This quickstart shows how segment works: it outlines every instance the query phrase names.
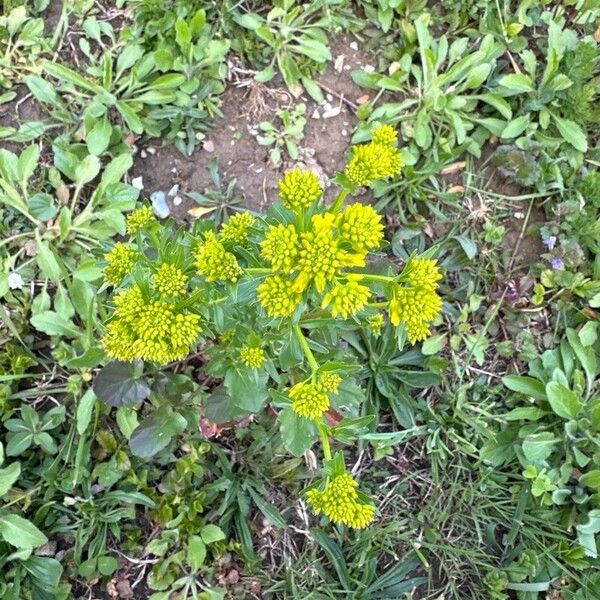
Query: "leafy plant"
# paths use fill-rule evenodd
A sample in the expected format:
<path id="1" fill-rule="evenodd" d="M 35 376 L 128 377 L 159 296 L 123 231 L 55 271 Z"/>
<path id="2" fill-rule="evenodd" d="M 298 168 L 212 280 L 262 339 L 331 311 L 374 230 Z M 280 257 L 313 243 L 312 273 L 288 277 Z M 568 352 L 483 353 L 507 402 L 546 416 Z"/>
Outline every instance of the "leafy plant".
<path id="1" fill-rule="evenodd" d="M 270 152 L 270 158 L 274 165 L 278 165 L 282 159 L 282 151 L 286 151 L 289 156 L 292 160 L 297 160 L 299 152 L 297 143 L 303 138 L 306 121 L 305 113 L 306 109 L 305 104 L 298 104 L 291 110 L 286 110 L 282 109 L 277 111 L 276 116 L 281 122 L 281 128 L 279 129 L 273 124 L 267 121 L 263 121 L 258 125 L 263 135 L 258 135 L 257 139 L 260 145 L 273 146 Z"/>

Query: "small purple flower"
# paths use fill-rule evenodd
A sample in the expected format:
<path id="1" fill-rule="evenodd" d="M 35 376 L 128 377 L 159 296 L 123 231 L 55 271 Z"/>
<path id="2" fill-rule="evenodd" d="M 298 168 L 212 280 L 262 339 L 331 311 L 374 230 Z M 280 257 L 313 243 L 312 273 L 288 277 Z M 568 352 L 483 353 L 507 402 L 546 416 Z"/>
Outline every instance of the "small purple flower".
<path id="1" fill-rule="evenodd" d="M 560 258 L 555 258 L 551 261 L 551 265 L 554 270 L 559 270 L 564 268 L 564 263 L 562 259 Z"/>
<path id="2" fill-rule="evenodd" d="M 551 250 L 555 247 L 556 241 L 557 240 L 556 236 L 551 236 L 543 240 L 543 244 L 550 250 Z"/>

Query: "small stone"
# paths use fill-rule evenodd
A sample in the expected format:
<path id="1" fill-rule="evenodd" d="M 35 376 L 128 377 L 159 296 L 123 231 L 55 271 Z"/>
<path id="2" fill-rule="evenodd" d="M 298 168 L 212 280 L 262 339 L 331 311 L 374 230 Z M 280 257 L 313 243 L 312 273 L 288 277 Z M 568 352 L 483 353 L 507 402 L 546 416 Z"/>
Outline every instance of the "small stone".
<path id="1" fill-rule="evenodd" d="M 132 186 L 140 191 L 144 189 L 143 178 L 144 177 L 140 176 L 132 179 Z"/>
<path id="2" fill-rule="evenodd" d="M 370 73 L 376 72 L 375 71 L 375 67 L 371 65 L 365 65 L 363 68 L 365 72 Z"/>
<path id="3" fill-rule="evenodd" d="M 346 129 L 342 129 L 341 134 L 342 136 L 346 136 L 348 135 L 348 131 Z"/>
<path id="4" fill-rule="evenodd" d="M 146 150 L 142 149 L 140 152 L 141 159 L 142 158 L 146 158 L 148 154 L 147 154 Z"/>
<path id="5" fill-rule="evenodd" d="M 357 51 L 358 49 L 358 45 L 356 41 L 354 41 L 349 44 L 349 45 L 352 50 Z"/>
<path id="6" fill-rule="evenodd" d="M 214 143 L 212 140 L 207 140 L 203 142 L 203 149 L 207 152 L 211 153 L 214 152 L 215 148 Z"/>
<path id="7" fill-rule="evenodd" d="M 332 93 L 331 95 L 329 92 L 326 96 L 326 97 L 329 102 L 333 102 L 334 97 L 333 99 Z"/>
<path id="8" fill-rule="evenodd" d="M 170 215 L 170 210 L 166 202 L 166 194 L 163 190 L 159 190 L 152 193 L 150 197 L 154 214 L 160 219 L 164 219 Z"/>
<path id="9" fill-rule="evenodd" d="M 7 282 L 10 289 L 22 289 L 24 285 L 24 281 L 22 277 L 19 273 L 15 272 L 10 272 L 7 279 Z"/>
<path id="10" fill-rule="evenodd" d="M 315 109 L 312 114 L 311 117 L 314 119 L 320 119 L 321 117 L 320 113 L 319 113 L 318 109 Z"/>
<path id="11" fill-rule="evenodd" d="M 341 106 L 337 106 L 339 107 L 334 107 L 327 111 L 323 113 L 323 119 L 326 119 L 338 116 L 341 112 Z"/>
<path id="12" fill-rule="evenodd" d="M 175 197 L 177 194 L 179 190 L 179 186 L 178 184 L 174 184 L 167 194 L 168 197 Z"/>
<path id="13" fill-rule="evenodd" d="M 345 61 L 345 55 L 340 55 L 335 59 L 334 64 L 334 69 L 337 73 L 341 72 L 344 67 Z"/>
<path id="14" fill-rule="evenodd" d="M 174 206 L 178 206 L 181 205 L 182 201 L 183 201 L 181 197 L 182 196 L 176 196 L 173 200 L 173 204 Z"/>
<path id="15" fill-rule="evenodd" d="M 171 172 L 175 174 L 177 173 L 177 170 L 174 166 L 171 170 Z"/>
<path id="16" fill-rule="evenodd" d="M 150 155 L 155 155 L 156 153 L 156 149 L 153 147 L 148 146 L 147 151 Z"/>

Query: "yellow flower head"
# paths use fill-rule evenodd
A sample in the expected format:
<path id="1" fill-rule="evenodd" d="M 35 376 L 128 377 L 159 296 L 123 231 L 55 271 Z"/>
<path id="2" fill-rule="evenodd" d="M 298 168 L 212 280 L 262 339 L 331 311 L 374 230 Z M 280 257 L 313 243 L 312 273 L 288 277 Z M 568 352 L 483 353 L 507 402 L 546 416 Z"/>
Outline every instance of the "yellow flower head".
<path id="1" fill-rule="evenodd" d="M 327 282 L 332 281 L 340 269 L 347 266 L 364 266 L 364 254 L 352 254 L 340 248 L 340 240 L 334 235 L 333 227 L 336 216 L 328 212 L 323 215 L 316 215 L 312 217 L 312 230 L 302 233 L 300 237 L 300 249 L 296 269 L 300 272 L 294 284 L 294 290 L 300 293 L 304 291 L 313 280 L 318 293 L 322 293 Z"/>
<path id="2" fill-rule="evenodd" d="M 240 357 L 242 362 L 247 366 L 253 369 L 258 369 L 262 366 L 265 361 L 265 356 L 262 348 L 255 346 L 245 346 L 240 349 Z"/>
<path id="3" fill-rule="evenodd" d="M 345 207 L 339 218 L 339 226 L 343 239 L 349 242 L 357 252 L 364 252 L 379 247 L 383 239 L 383 225 L 381 221 L 381 216 L 370 206 L 359 203 L 355 203 Z"/>
<path id="4" fill-rule="evenodd" d="M 177 266 L 171 264 L 163 263 L 154 275 L 153 279 L 156 290 L 163 296 L 170 297 L 178 297 L 184 295 L 186 291 L 186 286 L 188 278 Z"/>
<path id="5" fill-rule="evenodd" d="M 162 300 L 145 302 L 138 287 L 134 286 L 115 296 L 116 311 L 113 320 L 108 323 L 102 343 L 108 356 L 118 360 L 129 362 L 136 358 L 163 364 L 185 357 L 196 340 L 200 331 L 198 315 L 178 311 L 175 306 Z"/>
<path id="6" fill-rule="evenodd" d="M 292 408 L 294 412 L 300 416 L 310 419 L 316 419 L 322 416 L 329 408 L 329 400 L 326 393 L 320 390 L 314 384 L 302 382 L 295 385 L 289 390 L 289 396 L 292 401 Z"/>
<path id="7" fill-rule="evenodd" d="M 317 382 L 316 387 L 319 391 L 328 392 L 334 394 L 338 394 L 339 388 L 340 383 L 341 385 L 342 379 L 340 375 L 334 373 L 326 372 L 319 375 Z"/>
<path id="8" fill-rule="evenodd" d="M 439 315 L 441 308 L 441 300 L 434 290 L 426 288 L 406 288 L 398 286 L 394 292 L 394 296 L 390 301 L 388 306 L 390 321 L 394 326 L 398 326 L 402 321 L 405 325 L 408 339 L 413 344 L 426 338 L 429 334 L 429 323 Z"/>
<path id="9" fill-rule="evenodd" d="M 385 124 L 377 127 L 372 133 L 372 142 L 376 144 L 386 145 L 391 146 L 396 146 L 398 141 L 397 136 L 396 130 L 390 125 Z"/>
<path id="10" fill-rule="evenodd" d="M 154 220 L 154 216 L 150 206 L 144 206 L 135 210 L 127 216 L 127 232 L 129 235 L 133 235 L 138 231 L 146 227 L 150 222 Z"/>
<path id="11" fill-rule="evenodd" d="M 311 171 L 304 171 L 297 168 L 287 171 L 279 182 L 279 194 L 285 207 L 292 210 L 297 211 L 307 208 L 315 201 L 321 197 L 323 190 L 316 175 Z"/>
<path id="12" fill-rule="evenodd" d="M 103 271 L 106 281 L 114 286 L 118 286 L 131 271 L 139 257 L 139 254 L 131 248 L 118 241 L 111 250 L 111 251 L 104 255 L 107 264 Z"/>
<path id="13" fill-rule="evenodd" d="M 376 336 L 380 335 L 382 328 L 384 324 L 384 318 L 382 314 L 378 312 L 370 316 L 368 320 L 369 327 L 373 335 Z"/>
<path id="14" fill-rule="evenodd" d="M 241 246 L 245 245 L 248 239 L 249 231 L 256 219 L 248 212 L 241 212 L 229 218 L 227 222 L 223 224 L 220 230 L 220 239 L 223 241 L 230 241 Z"/>
<path id="15" fill-rule="evenodd" d="M 278 275 L 274 275 L 266 278 L 257 288 L 258 297 L 259 301 L 269 316 L 274 317 L 287 317 L 292 314 L 300 302 L 301 296 L 292 289 L 292 282 Z"/>
<path id="16" fill-rule="evenodd" d="M 323 297 L 321 307 L 325 308 L 331 305 L 331 313 L 334 318 L 340 315 L 345 319 L 361 310 L 368 301 L 371 293 L 368 287 L 357 283 L 361 276 L 348 276 L 346 283 L 340 284 L 336 283 L 331 288 Z"/>
<path id="17" fill-rule="evenodd" d="M 345 525 L 349 527 L 361 529 L 370 524 L 374 517 L 375 510 L 373 506 L 359 501 L 357 489 L 358 484 L 349 474 L 343 473 L 331 479 L 322 491 L 315 489 L 309 490 L 306 495 L 308 502 L 315 514 L 323 513 L 332 522 Z"/>
<path id="18" fill-rule="evenodd" d="M 369 186 L 377 180 L 386 179 L 398 174 L 401 170 L 402 166 L 402 161 L 398 149 L 392 146 L 372 142 L 367 144 L 355 145 L 352 149 L 351 157 L 344 172 L 348 180 L 355 186 Z"/>
<path id="19" fill-rule="evenodd" d="M 413 258 L 408 261 L 406 268 L 408 273 L 408 281 L 412 287 L 423 288 L 434 290 L 437 288 L 439 280 L 441 280 L 442 276 L 437 265 L 437 260 L 418 258 Z"/>
<path id="20" fill-rule="evenodd" d="M 285 273 L 289 273 L 293 270 L 298 253 L 298 235 L 294 225 L 286 225 L 280 224 L 276 226 L 270 226 L 266 234 L 265 238 L 260 245 L 260 252 L 262 257 L 269 262 L 274 270 L 281 271 Z"/>
<path id="21" fill-rule="evenodd" d="M 225 281 L 234 282 L 238 279 L 242 271 L 237 262 L 235 255 L 225 250 L 222 242 L 218 240 L 214 232 L 209 231 L 205 233 L 204 242 L 199 245 L 196 255 L 196 265 L 199 273 L 204 276 L 207 282 L 218 281 Z"/>

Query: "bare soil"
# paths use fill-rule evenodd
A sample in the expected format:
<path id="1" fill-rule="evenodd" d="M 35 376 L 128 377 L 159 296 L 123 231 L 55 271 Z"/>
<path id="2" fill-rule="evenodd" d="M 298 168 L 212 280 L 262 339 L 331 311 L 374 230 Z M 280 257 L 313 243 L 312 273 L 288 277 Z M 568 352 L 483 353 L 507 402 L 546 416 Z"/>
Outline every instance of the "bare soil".
<path id="1" fill-rule="evenodd" d="M 190 191 L 201 192 L 212 184 L 207 166 L 212 157 L 217 159 L 221 178 L 225 183 L 235 178 L 237 182 L 236 190 L 249 210 L 261 210 L 277 199 L 277 182 L 283 171 L 295 164 L 313 169 L 324 178 L 342 167 L 344 163 L 344 152 L 348 146 L 356 121 L 352 108 L 360 97 L 369 93 L 352 82 L 351 71 L 374 62 L 373 57 L 360 49 L 351 36 L 342 36 L 331 43 L 333 59 L 323 74 L 316 77 L 331 107 L 339 110 L 339 114 L 324 119 L 325 109 L 305 94 L 296 99 L 289 93 L 281 81 L 277 79 L 267 85 L 258 84 L 250 77 L 232 82 L 221 98 L 222 118 L 218 119 L 204 141 L 190 157 L 185 157 L 173 146 L 156 147 L 150 142 L 138 149 L 131 177 L 142 177 L 144 196 L 159 190 L 167 191 L 178 183 L 183 201 L 179 206 L 170 206 L 175 217 L 181 219 L 189 218 L 188 210 L 197 204 L 184 193 Z M 296 164 L 286 159 L 276 166 L 269 159 L 270 148 L 259 145 L 256 136 L 259 122 L 271 121 L 278 125 L 275 111 L 292 107 L 299 103 L 305 103 L 307 120 L 304 138 L 299 142 L 300 156 Z"/>

